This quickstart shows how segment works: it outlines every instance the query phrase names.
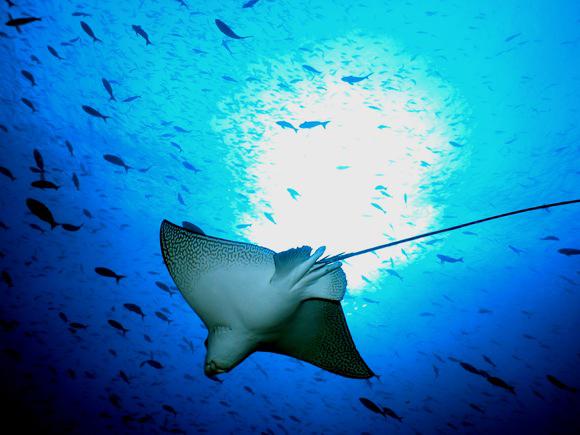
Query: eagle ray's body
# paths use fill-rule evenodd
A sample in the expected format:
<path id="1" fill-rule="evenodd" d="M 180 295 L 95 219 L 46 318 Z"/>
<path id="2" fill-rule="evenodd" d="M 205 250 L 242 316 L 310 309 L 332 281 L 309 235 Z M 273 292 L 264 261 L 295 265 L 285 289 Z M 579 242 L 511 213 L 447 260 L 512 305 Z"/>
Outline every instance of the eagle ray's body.
<path id="1" fill-rule="evenodd" d="M 163 256 L 171 276 L 186 300 L 207 327 L 208 335 L 205 371 L 208 375 L 229 371 L 254 351 L 266 351 L 284 354 L 309 362 L 328 370 L 348 377 L 367 378 L 374 375 L 358 354 L 346 325 L 340 302 L 346 289 L 346 278 L 338 263 L 323 265 L 316 263 L 324 251 L 320 248 L 311 256 L 308 246 L 278 253 L 257 245 L 226 240 L 208 236 L 200 232 L 194 232 L 164 221 L 160 233 Z"/>

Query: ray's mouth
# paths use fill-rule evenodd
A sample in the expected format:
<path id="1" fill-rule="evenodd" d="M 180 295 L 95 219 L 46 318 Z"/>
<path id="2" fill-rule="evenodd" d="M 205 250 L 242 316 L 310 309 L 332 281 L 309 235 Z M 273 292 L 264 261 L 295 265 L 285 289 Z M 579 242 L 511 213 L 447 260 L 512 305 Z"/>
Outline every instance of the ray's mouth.
<path id="1" fill-rule="evenodd" d="M 210 377 L 214 376 L 218 374 L 226 373 L 228 370 L 220 367 L 212 360 L 207 363 L 206 363 L 204 368 L 204 372 L 206 376 Z"/>

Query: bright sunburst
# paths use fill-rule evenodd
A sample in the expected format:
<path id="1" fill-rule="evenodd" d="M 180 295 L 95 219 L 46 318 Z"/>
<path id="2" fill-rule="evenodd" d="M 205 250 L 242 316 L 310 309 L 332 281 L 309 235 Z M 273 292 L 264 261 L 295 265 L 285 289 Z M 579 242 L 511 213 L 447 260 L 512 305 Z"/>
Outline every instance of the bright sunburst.
<path id="1" fill-rule="evenodd" d="M 214 124 L 232 150 L 228 163 L 240 174 L 245 171 L 239 194 L 248 195 L 252 209 L 239 214 L 239 224 L 252 224 L 243 229 L 245 236 L 252 242 L 280 250 L 304 244 L 312 246 L 326 245 L 330 254 L 361 249 L 428 230 L 437 222 L 437 214 L 431 203 L 431 186 L 440 182 L 464 162 L 466 156 L 463 146 L 466 133 L 463 126 L 464 111 L 453 91 L 425 62 L 410 57 L 389 41 L 364 38 L 358 36 L 331 41 L 313 53 L 305 51 L 278 59 L 259 62 L 250 67 L 250 78 L 242 92 L 230 97 L 220 105 L 223 115 Z M 379 276 L 381 269 L 399 269 L 416 251 L 416 246 L 408 245 L 359 257 L 344 265 L 351 289 L 359 289 Z M 352 85 L 340 79 L 345 76 L 363 76 L 372 73 L 369 78 Z M 305 121 L 330 121 L 326 127 L 298 128 Z M 290 122 L 298 131 L 278 126 L 277 121 Z M 321 73 L 308 71 L 303 65 L 308 65 Z"/>

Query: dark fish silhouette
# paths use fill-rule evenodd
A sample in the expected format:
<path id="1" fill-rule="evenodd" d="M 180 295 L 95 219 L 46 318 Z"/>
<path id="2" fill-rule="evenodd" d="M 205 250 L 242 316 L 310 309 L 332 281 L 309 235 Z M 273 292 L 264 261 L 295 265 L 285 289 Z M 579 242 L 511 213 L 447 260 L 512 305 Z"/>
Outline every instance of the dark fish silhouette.
<path id="1" fill-rule="evenodd" d="M 12 181 L 15 181 L 16 179 L 10 170 L 5 167 L 0 166 L 0 174 L 1 174 L 7 177 Z"/>
<path id="2" fill-rule="evenodd" d="M 59 315 L 59 317 L 63 322 L 68 323 L 68 318 L 64 312 L 59 312 L 58 317 Z"/>
<path id="3" fill-rule="evenodd" d="M 172 320 L 168 318 L 165 314 L 159 311 L 156 311 L 155 314 L 159 319 L 164 321 L 168 323 L 171 323 Z"/>
<path id="4" fill-rule="evenodd" d="M 384 416 L 384 411 L 376 404 L 372 401 L 366 398 L 360 396 L 359 400 L 362 404 L 362 405 L 368 409 L 373 412 Z"/>
<path id="5" fill-rule="evenodd" d="M 110 96 L 110 100 L 116 101 L 116 99 L 114 96 L 112 87 L 110 83 L 107 79 L 103 78 L 102 77 L 102 82 L 105 89 L 109 95 Z"/>
<path id="6" fill-rule="evenodd" d="M 386 415 L 401 422 L 402 422 L 402 418 L 391 409 L 387 407 L 382 407 L 384 415 Z"/>
<path id="7" fill-rule="evenodd" d="M 129 378 L 126 373 L 122 370 L 119 371 L 119 376 L 122 380 L 128 384 L 130 384 L 130 382 Z"/>
<path id="8" fill-rule="evenodd" d="M 548 374 L 546 377 L 548 381 L 558 388 L 572 393 L 576 393 L 577 391 L 576 387 L 571 387 L 562 382 L 552 375 Z"/>
<path id="9" fill-rule="evenodd" d="M 80 189 L 80 183 L 77 175 L 75 174 L 77 173 L 73 173 L 72 178 L 73 183 L 77 191 L 81 190 Z"/>
<path id="10" fill-rule="evenodd" d="M 155 283 L 158 288 L 159 288 L 170 295 L 171 297 L 175 292 L 170 290 L 168 286 L 164 283 L 159 281 L 156 281 Z M 203 234 L 202 232 L 201 234 Z"/>
<path id="11" fill-rule="evenodd" d="M 138 305 L 131 303 L 126 303 L 122 305 L 129 311 L 139 315 L 143 319 L 145 315 L 142 311 L 140 307 Z"/>
<path id="12" fill-rule="evenodd" d="M 558 250 L 558 252 L 562 254 L 567 256 L 571 256 L 580 255 L 580 249 L 570 248 L 563 248 Z"/>
<path id="13" fill-rule="evenodd" d="M 51 229 L 53 229 L 60 225 L 60 224 L 56 222 L 50 210 L 41 202 L 31 198 L 28 198 L 26 201 L 27 206 L 31 213 L 37 217 L 41 220 L 51 225 Z"/>
<path id="14" fill-rule="evenodd" d="M 45 189 L 52 189 L 57 190 L 61 187 L 52 182 L 44 180 L 38 180 L 31 183 L 31 186 L 36 188 Z"/>
<path id="15" fill-rule="evenodd" d="M 100 118 L 106 121 L 111 116 L 105 116 L 95 109 L 91 107 L 86 105 L 82 105 L 82 109 L 88 114 L 94 117 Z"/>
<path id="16" fill-rule="evenodd" d="M 290 123 L 291 122 L 283 121 L 278 121 L 275 123 L 284 129 L 291 129 L 295 131 L 297 133 L 298 131 L 299 130 Z"/>
<path id="17" fill-rule="evenodd" d="M 48 45 L 47 48 L 50 53 L 55 57 L 60 60 L 65 60 L 59 54 L 52 46 Z"/>
<path id="18" fill-rule="evenodd" d="M 557 236 L 551 235 L 544 237 L 539 240 L 552 241 L 558 241 L 560 240 Z"/>
<path id="19" fill-rule="evenodd" d="M 240 36 L 235 33 L 227 24 L 222 21 L 218 19 L 215 19 L 215 23 L 218 28 L 222 33 L 231 38 L 236 39 L 243 39 L 251 37 L 252 36 Z"/>
<path id="20" fill-rule="evenodd" d="M 127 173 L 131 167 L 127 165 L 126 165 L 124 161 L 119 157 L 114 155 L 106 154 L 102 156 L 104 157 L 103 158 L 110 163 L 124 168 Z"/>
<path id="21" fill-rule="evenodd" d="M 37 110 L 34 105 L 29 99 L 22 97 L 21 100 L 25 105 L 31 109 L 33 113 L 36 112 L 37 112 Z"/>
<path id="22" fill-rule="evenodd" d="M 243 4 L 242 8 L 250 8 L 254 6 L 259 0 L 248 0 L 247 2 Z"/>
<path id="23" fill-rule="evenodd" d="M 367 74 L 369 75 L 363 76 L 345 76 L 341 78 L 341 80 L 351 85 L 362 81 L 370 77 L 371 74 L 372 76 L 372 73 Z"/>
<path id="24" fill-rule="evenodd" d="M 35 17 L 29 17 L 13 18 L 10 14 L 9 16 L 9 20 L 4 24 L 8 25 L 6 26 L 15 27 L 19 33 L 20 31 L 20 26 L 21 26 L 32 23 L 32 22 L 41 21 L 42 19 L 43 18 Z"/>
<path id="25" fill-rule="evenodd" d="M 514 387 L 509 385 L 504 381 L 501 379 L 497 377 L 491 376 L 488 375 L 486 378 L 488 382 L 495 386 L 505 389 L 511 392 L 511 393 L 515 395 L 515 389 Z"/>
<path id="26" fill-rule="evenodd" d="M 110 326 L 122 332 L 123 336 L 127 335 L 126 334 L 129 330 L 124 327 L 121 323 L 115 320 L 111 319 L 109 319 L 108 322 Z"/>
<path id="27" fill-rule="evenodd" d="M 93 15 L 87 13 L 81 12 L 75 12 L 71 14 L 71 15 L 75 17 L 89 17 Z"/>
<path id="28" fill-rule="evenodd" d="M 482 355 L 482 357 L 487 363 L 491 365 L 495 368 L 496 366 L 494 362 L 489 357 L 485 355 Z"/>
<path id="29" fill-rule="evenodd" d="M 305 64 L 301 66 L 307 71 L 313 74 L 318 75 L 322 73 L 310 65 Z"/>
<path id="30" fill-rule="evenodd" d="M 126 102 L 131 102 L 141 97 L 137 95 L 138 96 L 133 96 L 126 98 L 123 100 L 121 101 Z"/>
<path id="31" fill-rule="evenodd" d="M 13 281 L 8 271 L 4 270 L 1 275 L 3 280 L 9 288 L 12 288 L 13 286 Z"/>
<path id="32" fill-rule="evenodd" d="M 465 370 L 473 374 L 474 374 L 485 377 L 489 376 L 489 375 L 486 371 L 482 370 L 476 368 L 470 364 L 465 362 L 459 362 L 460 366 Z"/>
<path id="33" fill-rule="evenodd" d="M 305 121 L 299 125 L 300 128 L 305 129 L 310 129 L 318 126 L 322 126 L 325 130 L 326 129 L 326 125 L 331 121 L 323 121 L 325 122 L 317 121 Z"/>
<path id="34" fill-rule="evenodd" d="M 36 84 L 34 76 L 29 71 L 25 70 L 21 70 L 21 72 L 22 76 L 26 78 L 31 84 L 33 87 L 37 85 Z"/>
<path id="35" fill-rule="evenodd" d="M 143 30 L 141 26 L 137 25 L 132 25 L 132 28 L 136 33 L 138 35 L 145 39 L 146 43 L 146 45 L 152 45 L 152 43 L 150 42 L 148 34 Z"/>
<path id="36" fill-rule="evenodd" d="M 120 275 L 115 273 L 115 272 L 108 268 L 104 267 L 97 267 L 94 269 L 96 273 L 104 277 L 108 277 L 116 279 L 115 280 L 118 285 L 120 280 L 126 277 L 125 275 Z"/>
<path id="37" fill-rule="evenodd" d="M 67 139 L 65 142 L 65 146 L 66 146 L 70 154 L 70 155 L 74 157 L 74 150 L 71 144 Z"/>
<path id="38" fill-rule="evenodd" d="M 81 229 L 83 225 L 84 224 L 78 225 L 76 225 L 64 223 L 61 225 L 64 230 L 71 232 L 75 232 Z"/>
<path id="39" fill-rule="evenodd" d="M 44 172 L 44 162 L 41 153 L 36 149 L 34 149 L 33 152 L 33 156 L 38 169 L 42 172 Z"/>
<path id="40" fill-rule="evenodd" d="M 103 42 L 98 38 L 96 37 L 93 31 L 89 25 L 83 21 L 80 22 L 82 28 L 88 36 L 92 38 L 93 42 Z"/>
<path id="41" fill-rule="evenodd" d="M 464 263 L 463 258 L 455 258 L 445 255 L 441 254 L 437 254 L 437 256 L 439 259 L 441 264 L 446 263 L 455 263 L 460 262 Z"/>
<path id="42" fill-rule="evenodd" d="M 153 359 L 150 359 L 145 361 L 140 364 L 140 367 L 142 367 L 146 364 L 156 369 L 161 369 L 165 367 L 159 362 Z"/>

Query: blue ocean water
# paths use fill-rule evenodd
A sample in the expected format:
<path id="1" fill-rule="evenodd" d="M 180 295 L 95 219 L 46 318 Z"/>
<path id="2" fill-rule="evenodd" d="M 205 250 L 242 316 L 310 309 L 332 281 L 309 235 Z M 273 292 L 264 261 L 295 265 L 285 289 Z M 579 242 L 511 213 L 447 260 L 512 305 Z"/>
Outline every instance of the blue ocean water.
<path id="1" fill-rule="evenodd" d="M 349 252 L 505 212 L 580 197 L 579 71 L 580 5 L 574 1 L 535 2 L 387 1 L 224 1 L 161 0 L 79 2 L 6 0 L 1 6 L 0 207 L 1 374 L 8 421 L 46 433 L 553 433 L 579 433 L 580 259 L 580 207 L 576 204 L 513 216 L 345 260 L 343 266 L 349 285 L 342 305 L 355 346 L 377 377 L 367 380 L 349 379 L 283 355 L 256 352 L 230 372 L 209 380 L 204 374 L 206 329 L 177 290 L 164 265 L 159 245 L 159 226 L 163 219 L 192 222 L 212 236 L 257 244 L 279 251 L 299 246 L 326 246 L 329 254 Z M 42 18 L 16 27 L 3 24 L 24 17 Z M 117 281 L 96 272 L 102 267 L 124 277 Z M 52 229 L 44 205 L 59 225 Z"/>

